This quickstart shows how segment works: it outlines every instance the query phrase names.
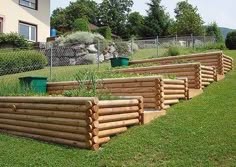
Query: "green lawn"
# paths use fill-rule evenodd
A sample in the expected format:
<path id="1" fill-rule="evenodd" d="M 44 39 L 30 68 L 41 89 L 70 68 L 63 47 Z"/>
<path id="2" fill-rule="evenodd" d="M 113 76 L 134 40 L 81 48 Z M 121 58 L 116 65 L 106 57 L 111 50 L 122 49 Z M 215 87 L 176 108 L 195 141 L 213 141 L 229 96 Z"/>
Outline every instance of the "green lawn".
<path id="1" fill-rule="evenodd" d="M 3 134 L 0 135 L 0 166 L 35 166 L 40 167 L 51 166 L 62 167 L 69 166 L 69 167 L 80 166 L 165 166 L 236 166 L 236 75 L 236 71 L 231 71 L 224 80 L 213 84 L 206 88 L 203 94 L 189 101 L 183 102 L 172 107 L 168 110 L 167 115 L 160 118 L 154 121 L 149 125 L 133 127 L 127 132 L 113 138 L 109 143 L 105 145 L 97 152 L 50 144 L 22 138 L 13 137 Z M 236 51 L 224 51 L 227 55 L 232 56 L 236 61 Z"/>

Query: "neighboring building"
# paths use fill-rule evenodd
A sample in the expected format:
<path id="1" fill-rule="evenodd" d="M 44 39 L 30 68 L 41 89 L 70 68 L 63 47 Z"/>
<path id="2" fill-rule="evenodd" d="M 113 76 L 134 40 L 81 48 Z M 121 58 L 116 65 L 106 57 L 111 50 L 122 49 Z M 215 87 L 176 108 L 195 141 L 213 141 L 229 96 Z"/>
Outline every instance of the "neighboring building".
<path id="1" fill-rule="evenodd" d="M 16 32 L 24 36 L 27 40 L 35 42 L 46 42 L 46 38 L 50 36 L 50 0 L 0 0 L 0 32 L 6 33 L 15 32 Z"/>

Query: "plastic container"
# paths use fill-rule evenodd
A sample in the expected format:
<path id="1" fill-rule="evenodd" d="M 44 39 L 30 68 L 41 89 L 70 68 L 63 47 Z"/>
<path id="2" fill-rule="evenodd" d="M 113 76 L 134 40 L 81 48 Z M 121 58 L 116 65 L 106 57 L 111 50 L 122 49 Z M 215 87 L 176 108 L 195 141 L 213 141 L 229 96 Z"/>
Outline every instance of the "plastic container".
<path id="1" fill-rule="evenodd" d="M 116 57 L 118 58 L 113 58 L 109 59 L 111 60 L 111 66 L 113 67 L 124 66 L 128 66 L 129 64 L 129 58 L 123 57 Z"/>
<path id="2" fill-rule="evenodd" d="M 50 37 L 56 37 L 57 34 L 57 30 L 55 29 L 51 29 L 50 33 Z"/>
<path id="3" fill-rule="evenodd" d="M 28 77 L 23 77 L 19 78 L 21 87 L 22 87 L 24 90 L 29 89 L 33 92 L 36 93 L 46 93 L 47 85 L 47 77 L 31 76 L 26 76 Z"/>

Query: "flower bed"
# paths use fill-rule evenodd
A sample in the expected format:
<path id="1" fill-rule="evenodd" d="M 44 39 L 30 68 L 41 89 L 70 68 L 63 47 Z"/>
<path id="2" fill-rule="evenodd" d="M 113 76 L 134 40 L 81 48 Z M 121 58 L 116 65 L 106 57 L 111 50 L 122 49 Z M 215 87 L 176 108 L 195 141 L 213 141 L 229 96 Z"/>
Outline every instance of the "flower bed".
<path id="1" fill-rule="evenodd" d="M 199 62 L 203 65 L 207 66 L 211 66 L 215 67 L 218 75 L 218 80 L 222 79 L 224 78 L 224 74 L 233 69 L 233 59 L 230 57 L 225 55 L 221 52 L 210 52 L 208 53 L 200 53 L 188 55 L 176 56 L 167 57 L 151 59 L 144 60 L 130 61 L 129 64 L 131 65 L 149 63 L 157 63 L 162 65 L 171 64 L 175 64 L 181 62 Z"/>
<path id="2" fill-rule="evenodd" d="M 128 126 L 130 126 L 142 123 L 143 102 L 141 97 L 135 97 L 123 98 L 119 100 L 100 101 L 96 98 L 90 97 L 87 98 L 83 97 L 0 97 L 0 132 L 4 132 L 9 134 L 42 140 L 44 141 L 62 144 L 89 149 L 98 150 L 100 145 L 109 141 L 111 136 L 126 131 Z"/>

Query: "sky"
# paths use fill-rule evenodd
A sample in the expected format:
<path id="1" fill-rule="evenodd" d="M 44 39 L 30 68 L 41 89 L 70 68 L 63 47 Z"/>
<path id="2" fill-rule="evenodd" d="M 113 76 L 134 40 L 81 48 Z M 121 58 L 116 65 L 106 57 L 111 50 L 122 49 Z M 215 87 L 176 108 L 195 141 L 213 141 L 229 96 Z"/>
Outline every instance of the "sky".
<path id="1" fill-rule="evenodd" d="M 236 12 L 235 8 L 236 4 L 236 0 L 189 0 L 189 4 L 190 3 L 198 8 L 199 12 L 203 19 L 206 25 L 214 21 L 216 21 L 219 26 L 221 27 L 225 27 L 229 28 L 236 29 L 236 22 L 235 20 L 236 16 Z M 146 15 L 146 11 L 149 7 L 145 4 L 149 2 L 149 0 L 133 0 L 134 4 L 132 10 L 140 12 L 142 15 Z M 170 15 L 173 19 L 174 17 L 174 8 L 176 7 L 176 3 L 182 0 L 162 0 L 162 4 L 166 9 L 166 10 Z M 69 5 L 69 0 L 51 0 L 51 11 L 57 8 L 58 7 L 65 7 Z M 102 0 L 94 0 L 98 3 L 102 2 L 100 1 Z"/>

